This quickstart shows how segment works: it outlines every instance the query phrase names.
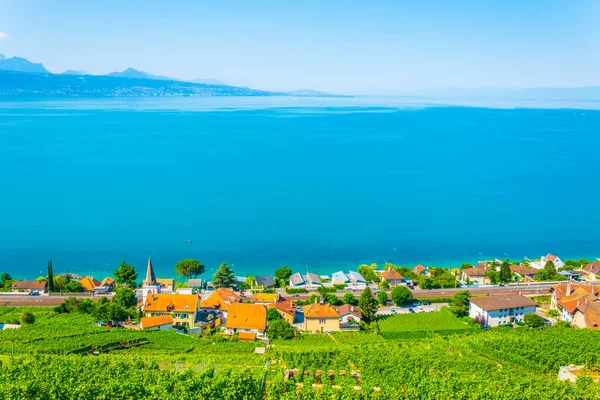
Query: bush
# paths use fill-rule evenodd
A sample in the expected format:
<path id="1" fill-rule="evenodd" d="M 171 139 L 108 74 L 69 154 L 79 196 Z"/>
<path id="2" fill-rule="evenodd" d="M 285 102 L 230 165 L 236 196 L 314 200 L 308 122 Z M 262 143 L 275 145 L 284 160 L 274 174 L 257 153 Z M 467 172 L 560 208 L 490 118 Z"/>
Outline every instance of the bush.
<path id="1" fill-rule="evenodd" d="M 552 317 L 559 317 L 560 313 L 556 310 L 553 309 L 548 311 L 548 315 Z"/>
<path id="2" fill-rule="evenodd" d="M 544 319 L 538 315 L 534 313 L 529 313 L 524 316 L 524 321 L 525 325 L 531 328 L 537 328 L 542 327 L 546 324 L 545 323 Z"/>
<path id="3" fill-rule="evenodd" d="M 333 287 L 336 291 L 339 290 L 343 290 L 348 286 L 345 284 L 334 284 Z"/>
<path id="4" fill-rule="evenodd" d="M 20 320 L 22 325 L 32 325 L 35 321 L 35 316 L 30 312 L 25 312 L 21 315 L 21 319 Z"/>

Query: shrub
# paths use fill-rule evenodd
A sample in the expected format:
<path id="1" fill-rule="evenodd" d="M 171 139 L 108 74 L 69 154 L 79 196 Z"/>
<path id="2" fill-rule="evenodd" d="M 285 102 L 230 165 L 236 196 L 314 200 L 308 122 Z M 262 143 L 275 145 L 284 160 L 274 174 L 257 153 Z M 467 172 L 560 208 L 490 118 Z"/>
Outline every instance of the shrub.
<path id="1" fill-rule="evenodd" d="M 21 315 L 21 319 L 20 320 L 22 325 L 32 325 L 35 321 L 35 316 L 30 312 L 25 312 Z"/>
<path id="2" fill-rule="evenodd" d="M 292 288 L 286 287 L 285 290 L 287 294 L 293 294 L 306 293 L 306 290 L 303 288 Z"/>

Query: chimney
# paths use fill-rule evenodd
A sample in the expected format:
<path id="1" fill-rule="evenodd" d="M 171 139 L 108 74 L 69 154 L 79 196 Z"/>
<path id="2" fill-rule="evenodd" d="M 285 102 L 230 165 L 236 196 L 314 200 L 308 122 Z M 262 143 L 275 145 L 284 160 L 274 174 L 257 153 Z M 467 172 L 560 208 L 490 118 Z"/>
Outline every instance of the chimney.
<path id="1" fill-rule="evenodd" d="M 566 296 L 569 296 L 571 293 L 571 280 L 569 280 L 567 284 L 566 292 Z"/>
<path id="2" fill-rule="evenodd" d="M 320 299 L 319 303 L 321 304 L 319 305 L 324 305 L 324 300 L 322 299 Z"/>
<path id="3" fill-rule="evenodd" d="M 351 311 L 354 312 L 355 310 L 354 311 L 354 306 L 351 306 Z"/>
<path id="4" fill-rule="evenodd" d="M 591 285 L 591 294 L 594 295 L 595 295 L 595 285 L 593 282 Z"/>

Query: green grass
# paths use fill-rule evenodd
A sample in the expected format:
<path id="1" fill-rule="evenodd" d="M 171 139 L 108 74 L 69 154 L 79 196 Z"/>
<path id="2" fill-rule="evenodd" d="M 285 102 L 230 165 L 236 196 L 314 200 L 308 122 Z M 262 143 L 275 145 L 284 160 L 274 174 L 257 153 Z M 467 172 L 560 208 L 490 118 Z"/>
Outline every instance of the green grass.
<path id="1" fill-rule="evenodd" d="M 387 339 L 397 339 L 405 337 L 416 338 L 420 336 L 429 336 L 428 333 L 437 332 L 445 334 L 451 331 L 461 331 L 473 329 L 448 311 L 443 310 L 441 311 L 416 313 L 412 314 L 401 314 L 383 317 L 379 320 L 379 324 L 381 335 Z M 410 333 L 418 333 L 415 335 Z"/>

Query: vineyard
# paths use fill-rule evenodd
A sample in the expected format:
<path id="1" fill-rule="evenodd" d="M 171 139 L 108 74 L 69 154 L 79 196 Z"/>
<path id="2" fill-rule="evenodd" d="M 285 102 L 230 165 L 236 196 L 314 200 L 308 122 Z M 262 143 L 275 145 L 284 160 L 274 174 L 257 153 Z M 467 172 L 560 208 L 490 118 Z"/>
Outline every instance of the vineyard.
<path id="1" fill-rule="evenodd" d="M 55 314 L 49 310 L 35 308 L 35 325 L 0 332 L 0 399 L 129 399 L 133 398 L 192 399 L 447 399 L 600 399 L 600 385 L 583 376 L 575 383 L 558 381 L 558 367 L 571 364 L 584 365 L 587 371 L 600 371 L 600 332 L 562 328 L 474 330 L 450 314 L 428 313 L 410 315 L 411 319 L 392 317 L 380 321 L 380 333 L 336 333 L 329 335 L 302 335 L 298 340 L 275 340 L 263 356 L 253 351 L 258 344 L 228 341 L 220 336 L 200 338 L 169 332 L 147 332 L 124 329 L 110 329 L 94 326 L 88 316 L 77 314 Z M 24 309 L 0 308 L 0 321 L 20 315 Z"/>

